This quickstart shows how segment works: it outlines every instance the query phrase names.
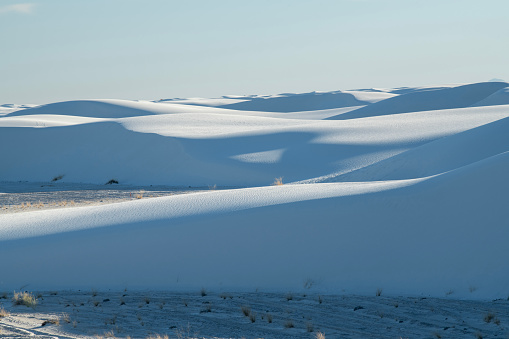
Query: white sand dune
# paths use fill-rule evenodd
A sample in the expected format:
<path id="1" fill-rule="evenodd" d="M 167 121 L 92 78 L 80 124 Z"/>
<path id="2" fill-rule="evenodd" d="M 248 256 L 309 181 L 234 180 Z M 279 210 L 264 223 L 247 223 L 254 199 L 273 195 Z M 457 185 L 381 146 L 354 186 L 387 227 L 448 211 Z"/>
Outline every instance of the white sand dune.
<path id="1" fill-rule="evenodd" d="M 376 116 L 403 113 L 422 111 L 438 110 L 468 107 L 486 98 L 500 90 L 509 86 L 509 84 L 502 82 L 486 82 L 482 83 L 471 84 L 448 88 L 428 89 L 408 92 L 404 92 L 400 95 L 338 116 L 329 119 L 354 119 L 372 116 Z"/>
<path id="2" fill-rule="evenodd" d="M 138 200 L 106 205 L 0 214 L 0 257 L 9 259 L 0 262 L 0 289 L 12 289 L 29 284 L 33 289 L 86 288 L 194 289 L 199 288 L 250 290 L 299 290 L 305 280 L 313 279 L 315 291 L 370 294 L 380 287 L 389 295 L 424 295 L 441 296 L 452 289 L 458 298 L 506 298 L 509 293 L 509 236 L 507 203 L 509 188 L 509 105 L 490 104 L 492 99 L 505 94 L 506 82 L 443 87 L 384 90 L 364 90 L 294 95 L 230 97 L 214 100 L 184 99 L 147 102 L 120 100 L 93 100 L 58 103 L 17 111 L 0 118 L 0 181 L 46 182 L 60 175 L 63 182 L 103 184 L 114 178 L 123 184 L 191 186 L 219 185 L 242 188 Z M 308 183 L 270 186 L 275 177 L 283 177 L 284 182 Z"/>

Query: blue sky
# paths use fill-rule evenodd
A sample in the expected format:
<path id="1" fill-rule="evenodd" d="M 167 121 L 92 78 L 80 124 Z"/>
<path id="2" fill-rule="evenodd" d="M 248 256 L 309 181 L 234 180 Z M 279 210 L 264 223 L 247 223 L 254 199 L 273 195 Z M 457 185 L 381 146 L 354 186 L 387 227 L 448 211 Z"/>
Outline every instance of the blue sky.
<path id="1" fill-rule="evenodd" d="M 509 27 L 507 20 L 509 0 L 333 0 L 327 1 L 245 0 L 187 0 L 183 1 L 159 0 L 98 0 L 80 1 L 58 0 L 31 1 L 0 0 L 0 103 L 45 103 L 67 100 L 93 98 L 150 99 L 181 97 L 214 97 L 230 94 L 267 94 L 378 87 L 418 86 L 445 83 L 479 82 L 497 78 L 509 81 Z"/>

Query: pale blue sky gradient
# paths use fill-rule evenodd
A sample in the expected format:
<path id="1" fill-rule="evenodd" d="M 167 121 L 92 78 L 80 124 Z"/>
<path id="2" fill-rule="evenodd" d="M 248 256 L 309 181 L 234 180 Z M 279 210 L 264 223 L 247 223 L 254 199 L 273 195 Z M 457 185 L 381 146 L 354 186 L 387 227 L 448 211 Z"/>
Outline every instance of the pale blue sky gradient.
<path id="1" fill-rule="evenodd" d="M 446 83 L 478 82 L 498 78 L 509 81 L 509 0 L 371 0 L 289 1 L 283 0 L 231 1 L 193 0 L 174 1 L 154 0 L 98 0 L 80 1 L 58 0 L 30 1 L 1 0 L 0 5 L 0 103 L 41 103 L 88 98 L 153 99 L 180 97 L 214 97 L 230 94 L 267 94 L 378 87 L 418 86 Z"/>

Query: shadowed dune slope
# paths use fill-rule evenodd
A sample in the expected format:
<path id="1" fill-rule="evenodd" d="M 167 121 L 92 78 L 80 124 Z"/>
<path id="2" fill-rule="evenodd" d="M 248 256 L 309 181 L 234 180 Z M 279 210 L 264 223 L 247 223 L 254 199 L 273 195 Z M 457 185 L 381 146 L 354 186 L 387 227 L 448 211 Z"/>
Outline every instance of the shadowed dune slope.
<path id="1" fill-rule="evenodd" d="M 339 92 L 317 93 L 310 93 L 283 95 L 265 98 L 253 98 L 247 101 L 219 106 L 225 108 L 239 110 L 278 112 L 293 112 L 319 110 L 365 105 L 370 104 L 370 102 L 359 100 L 352 94 L 348 93 Z"/>
<path id="2" fill-rule="evenodd" d="M 430 176 L 453 170 L 498 154 L 509 151 L 509 117 L 456 134 L 441 138 L 414 148 L 358 170 L 325 180 L 323 182 L 348 181 L 395 180 L 417 178 Z"/>
<path id="3" fill-rule="evenodd" d="M 505 87 L 509 86 L 506 82 L 486 82 L 482 83 L 471 84 L 450 88 L 444 88 L 415 91 L 387 99 L 356 110 L 352 111 L 333 117 L 327 118 L 330 120 L 337 120 L 361 118 L 365 117 L 424 111 L 447 109 L 467 107 L 473 105 Z"/>
<path id="4" fill-rule="evenodd" d="M 18 240 L 5 242 L 0 247 L 0 255 L 11 259 L 0 262 L 0 271 L 9 272 L 22 264 L 24 269 L 2 279 L 1 286 L 7 288 L 30 283 L 33 288 L 49 286 L 68 287 L 98 286 L 108 288 L 138 287 L 162 289 L 232 288 L 299 289 L 307 278 L 316 281 L 314 291 L 357 293 L 371 293 L 382 286 L 385 295 L 418 294 L 441 296 L 448 290 L 454 290 L 456 297 L 485 298 L 507 297 L 509 276 L 509 249 L 506 245 L 509 232 L 503 221 L 509 219 L 509 210 L 504 207 L 508 199 L 509 185 L 506 175 L 509 170 L 509 153 L 506 152 L 434 178 L 379 189 L 375 184 L 366 190 L 355 188 L 345 195 L 343 183 L 310 185 L 318 192 L 304 200 L 297 198 L 309 185 L 297 185 L 214 192 L 153 199 L 151 203 L 140 201 L 80 209 L 70 209 L 65 212 L 25 213 L 11 223 L 12 227 L 22 226 L 18 231 Z M 55 235 L 31 238 L 29 231 L 80 224 L 84 231 L 61 231 Z M 0 222 L 6 222 L 14 217 L 0 215 Z M 478 288 L 474 296 L 468 291 L 471 286 Z M 246 192 L 253 192 L 254 196 L 245 200 Z M 87 224 L 103 226 L 87 229 Z M 476 251 L 480 244 L 490 244 Z M 247 204 L 239 210 L 238 203 Z M 257 198 L 261 201 L 249 207 Z"/>

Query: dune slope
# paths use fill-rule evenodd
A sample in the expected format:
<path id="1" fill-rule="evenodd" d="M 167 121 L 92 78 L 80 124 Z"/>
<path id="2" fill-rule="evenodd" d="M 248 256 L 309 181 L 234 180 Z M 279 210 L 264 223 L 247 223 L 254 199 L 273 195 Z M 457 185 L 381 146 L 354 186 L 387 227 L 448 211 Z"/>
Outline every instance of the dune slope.
<path id="1" fill-rule="evenodd" d="M 509 293 L 509 235 L 507 206 L 509 187 L 509 105 L 492 105 L 492 99 L 504 94 L 507 83 L 482 83 L 451 87 L 407 88 L 274 96 L 146 102 L 106 100 L 68 102 L 17 110 L 0 118 L 0 194 L 5 181 L 12 187 L 18 181 L 50 183 L 55 176 L 67 184 L 78 183 L 103 184 L 113 178 L 125 185 L 224 186 L 243 188 L 218 190 L 92 206 L 0 214 L 0 257 L 10 260 L 0 260 L 0 291 L 28 285 L 32 289 L 87 288 L 196 290 L 202 287 L 216 290 L 303 290 L 305 281 L 312 281 L 313 291 L 320 293 L 372 294 L 379 287 L 388 295 L 428 295 L 441 297 L 453 290 L 454 297 L 472 299 L 506 298 Z M 363 104 L 364 108 L 319 110 L 351 104 Z M 270 185 L 279 176 L 285 185 Z"/>

